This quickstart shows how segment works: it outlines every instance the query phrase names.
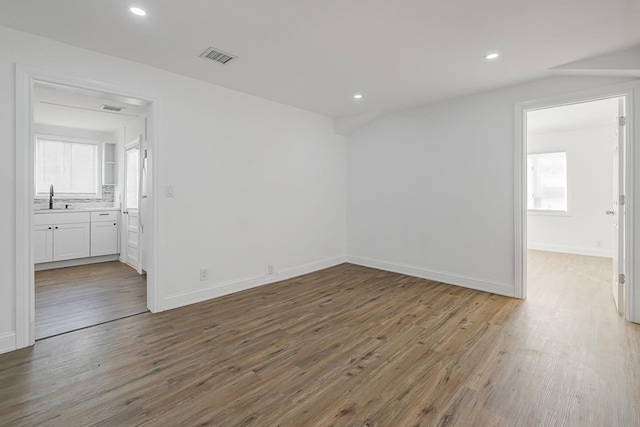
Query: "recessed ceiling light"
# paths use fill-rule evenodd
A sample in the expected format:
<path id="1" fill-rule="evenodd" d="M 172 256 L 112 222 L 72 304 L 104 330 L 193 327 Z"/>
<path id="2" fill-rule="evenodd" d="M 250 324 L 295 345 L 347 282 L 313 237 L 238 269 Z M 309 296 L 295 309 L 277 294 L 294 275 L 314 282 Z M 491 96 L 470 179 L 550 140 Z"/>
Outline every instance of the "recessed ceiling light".
<path id="1" fill-rule="evenodd" d="M 130 7 L 129 10 L 134 14 L 140 16 L 145 16 L 146 14 L 146 13 L 143 9 L 136 7 Z"/>
<path id="2" fill-rule="evenodd" d="M 361 94 L 354 94 L 353 97 L 355 99 L 362 99 L 363 95 Z"/>
<path id="3" fill-rule="evenodd" d="M 499 53 L 493 52 L 494 53 L 489 53 L 484 56 L 485 59 L 488 60 L 494 60 L 498 58 L 500 56 Z"/>

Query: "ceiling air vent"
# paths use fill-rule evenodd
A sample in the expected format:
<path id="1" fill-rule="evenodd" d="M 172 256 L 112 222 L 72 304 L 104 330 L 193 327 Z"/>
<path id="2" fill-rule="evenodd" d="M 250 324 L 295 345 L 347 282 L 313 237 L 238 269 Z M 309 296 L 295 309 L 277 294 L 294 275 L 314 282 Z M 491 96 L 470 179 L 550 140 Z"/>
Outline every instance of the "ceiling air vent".
<path id="1" fill-rule="evenodd" d="M 236 59 L 237 57 L 233 55 L 212 47 L 210 47 L 200 55 L 200 57 L 212 60 L 218 62 L 222 64 L 226 64 L 232 60 Z"/>
<path id="2" fill-rule="evenodd" d="M 99 108 L 102 110 L 114 112 L 119 112 L 123 110 L 125 108 L 123 107 L 114 106 L 110 105 L 102 104 Z"/>

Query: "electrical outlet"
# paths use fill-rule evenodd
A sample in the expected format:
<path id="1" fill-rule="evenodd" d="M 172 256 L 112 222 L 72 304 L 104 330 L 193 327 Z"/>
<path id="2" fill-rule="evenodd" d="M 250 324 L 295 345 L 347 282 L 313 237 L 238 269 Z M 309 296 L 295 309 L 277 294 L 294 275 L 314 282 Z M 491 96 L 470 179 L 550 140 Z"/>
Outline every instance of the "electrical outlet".
<path id="1" fill-rule="evenodd" d="M 200 281 L 204 281 L 208 280 L 209 275 L 208 268 L 201 268 L 200 271 Z"/>

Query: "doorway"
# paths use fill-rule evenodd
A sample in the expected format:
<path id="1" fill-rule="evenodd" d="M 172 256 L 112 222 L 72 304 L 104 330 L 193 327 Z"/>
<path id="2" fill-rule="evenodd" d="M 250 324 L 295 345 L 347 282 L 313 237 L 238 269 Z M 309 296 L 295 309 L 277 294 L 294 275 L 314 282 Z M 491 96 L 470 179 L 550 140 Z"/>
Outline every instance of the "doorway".
<path id="1" fill-rule="evenodd" d="M 141 100 L 119 98 L 109 94 L 35 80 L 33 126 L 35 139 L 34 158 L 35 184 L 33 245 L 34 249 L 35 339 L 41 339 L 129 316 L 146 312 L 146 273 L 138 262 L 145 247 L 138 244 L 139 153 L 142 135 L 135 139 L 135 146 L 125 145 L 127 130 L 140 127 L 139 122 L 146 121 L 147 103 Z M 128 230 L 125 235 L 136 235 L 135 252 L 121 243 L 121 228 Z M 128 205 L 136 209 L 135 220 L 130 220 L 123 213 Z"/>
<path id="2" fill-rule="evenodd" d="M 105 262 L 35 272 L 35 339 L 39 340 L 142 313 L 148 311 L 146 305 L 146 276 L 142 276 L 126 265 L 118 261 Z"/>
<path id="3" fill-rule="evenodd" d="M 44 216 L 35 213 L 39 201 L 35 189 L 35 169 L 36 150 L 34 142 L 39 131 L 36 119 L 42 106 L 38 101 L 38 87 L 60 92 L 61 98 L 47 106 L 74 108 L 83 119 L 83 123 L 90 122 L 91 109 L 84 105 L 74 105 L 68 101 L 76 96 L 97 97 L 106 101 L 100 108 L 108 119 L 118 120 L 118 111 L 110 111 L 114 104 L 122 103 L 132 112 L 135 106 L 144 108 L 144 121 L 138 120 L 136 127 L 145 127 L 144 137 L 152 160 L 155 131 L 156 100 L 151 96 L 91 81 L 18 66 L 16 68 L 16 159 L 17 163 L 16 174 L 16 348 L 34 345 L 36 337 L 36 274 L 42 276 L 54 272 L 76 283 L 85 295 L 89 292 L 86 279 L 97 283 L 101 282 L 96 271 L 87 275 L 86 270 L 98 266 L 98 260 L 110 286 L 102 286 L 106 296 L 116 292 L 114 278 L 119 277 L 119 267 L 125 267 L 127 273 L 133 273 L 138 281 L 143 280 L 140 290 L 143 310 L 157 311 L 154 266 L 153 232 L 154 228 L 154 204 L 150 202 L 147 217 L 148 229 L 146 238 L 149 263 L 142 276 L 121 261 L 118 253 L 113 253 L 114 241 L 119 252 L 121 245 L 121 217 L 122 197 L 121 190 L 114 189 L 116 183 L 122 184 L 122 170 L 124 151 L 124 137 L 115 142 L 106 138 L 97 145 L 96 166 L 97 174 L 107 186 L 97 186 L 97 192 L 73 201 L 67 198 L 73 191 L 53 190 L 53 209 L 46 213 L 76 215 L 74 223 L 85 222 L 85 227 L 75 227 L 75 239 L 57 239 L 63 248 L 72 248 L 65 260 L 59 257 L 46 261 L 36 258 L 40 255 L 35 247 L 36 229 Z M 111 202 L 110 206 L 96 206 L 82 210 L 84 202 L 100 203 Z M 40 268 L 43 262 L 54 262 L 56 269 Z M 112 315 L 119 310 L 111 308 L 104 310 Z M 93 139 L 85 135 L 73 135 L 80 139 Z M 141 119 L 141 114 L 133 114 L 133 120 Z M 131 282 L 131 278 L 122 278 L 121 283 Z M 115 235 L 109 227 L 115 227 L 118 231 Z M 82 305 L 71 303 L 68 307 L 77 307 Z M 62 122 L 59 127 L 72 127 Z M 51 222 L 61 219 L 54 215 Z M 94 324 L 111 320 L 97 320 Z M 97 238 L 91 239 L 92 230 Z M 68 211 L 79 207 L 78 212 Z M 119 317 L 126 317 L 121 310 Z M 84 168 L 75 168 L 76 173 Z M 46 209 L 51 200 L 46 200 Z M 91 236 L 86 241 L 85 233 Z M 151 184 L 153 175 L 149 173 Z M 84 180 L 87 185 L 93 182 Z M 78 275 L 70 274 L 75 270 Z"/>
<path id="4" fill-rule="evenodd" d="M 523 298 L 527 290 L 562 296 L 564 286 L 583 286 L 582 292 L 593 296 L 600 295 L 602 302 L 624 315 L 624 302 L 627 236 L 625 228 L 626 139 L 625 118 L 627 114 L 627 96 L 621 95 L 543 104 L 535 108 L 523 108 L 523 181 L 524 241 Z M 577 295 L 582 291 L 578 288 L 569 293 Z"/>

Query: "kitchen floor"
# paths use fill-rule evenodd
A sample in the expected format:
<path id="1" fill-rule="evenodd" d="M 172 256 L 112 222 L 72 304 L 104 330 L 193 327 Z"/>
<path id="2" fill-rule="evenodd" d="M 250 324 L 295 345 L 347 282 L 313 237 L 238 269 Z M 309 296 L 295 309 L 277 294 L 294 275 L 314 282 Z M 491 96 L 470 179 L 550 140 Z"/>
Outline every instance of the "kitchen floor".
<path id="1" fill-rule="evenodd" d="M 35 272 L 35 332 L 36 340 L 130 316 L 148 311 L 146 297 L 146 276 L 140 275 L 131 267 L 118 261 L 109 262 Z"/>

